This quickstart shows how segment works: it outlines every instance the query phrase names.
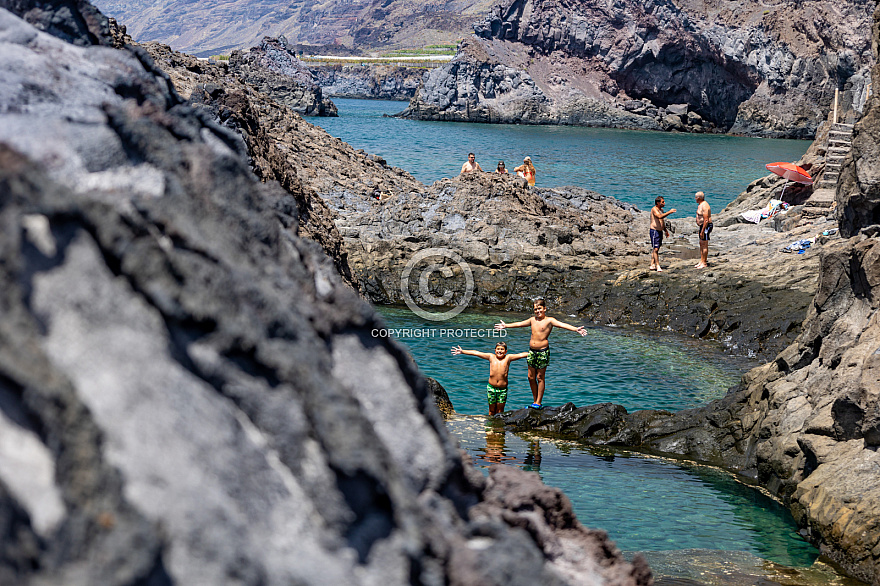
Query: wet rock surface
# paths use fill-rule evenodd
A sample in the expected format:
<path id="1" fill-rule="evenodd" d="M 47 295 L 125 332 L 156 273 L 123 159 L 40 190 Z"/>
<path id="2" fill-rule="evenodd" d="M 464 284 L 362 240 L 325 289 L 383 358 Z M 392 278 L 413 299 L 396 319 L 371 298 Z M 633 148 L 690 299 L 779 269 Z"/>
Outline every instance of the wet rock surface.
<path id="1" fill-rule="evenodd" d="M 772 137 L 811 138 L 829 111 L 835 88 L 844 89 L 841 109 L 861 111 L 867 95 L 868 69 L 872 63 L 869 41 L 872 5 L 854 0 L 834 5 L 811 0 L 798 6 L 799 19 L 791 19 L 786 5 L 771 6 L 758 2 L 727 2 L 666 4 L 626 2 L 610 5 L 589 0 L 565 3 L 536 0 L 518 0 L 497 5 L 475 29 L 478 38 L 466 43 L 451 64 L 432 72 L 404 115 L 420 119 L 586 125 L 696 132 L 729 131 L 738 134 Z"/>
<path id="2" fill-rule="evenodd" d="M 292 192 L 254 177 L 240 136 L 215 123 L 207 111 L 183 103 L 142 50 L 72 45 L 45 34 L 0 9 L 0 94 L 4 108 L 0 117 L 0 257 L 2 320 L 0 327 L 0 434 L 7 439 L 0 447 L 0 516 L 6 537 L 0 550 L 0 582 L 14 584 L 221 584 L 514 583 L 651 584 L 650 573 L 641 561 L 629 565 L 604 536 L 577 526 L 563 497 L 552 498 L 521 471 L 502 472 L 498 478 L 523 487 L 516 511 L 462 457 L 449 437 L 423 379 L 396 343 L 368 335 L 380 318 L 339 277 L 331 259 L 313 242 L 297 236 L 297 202 Z M 559 545 L 590 541 L 601 558 L 568 556 Z M 504 559 L 505 579 L 494 570 Z"/>

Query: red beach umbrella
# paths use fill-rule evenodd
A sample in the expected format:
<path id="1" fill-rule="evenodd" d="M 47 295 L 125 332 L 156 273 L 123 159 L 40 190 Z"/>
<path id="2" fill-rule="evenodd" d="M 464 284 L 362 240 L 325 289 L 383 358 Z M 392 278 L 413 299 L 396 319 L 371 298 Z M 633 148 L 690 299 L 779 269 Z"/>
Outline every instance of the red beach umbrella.
<path id="1" fill-rule="evenodd" d="M 784 162 L 774 162 L 766 165 L 766 168 L 773 173 L 787 180 L 780 195 L 780 200 L 784 194 L 788 181 L 792 181 L 810 186 L 814 181 L 807 172 L 802 168 L 792 163 Z"/>
<path id="2" fill-rule="evenodd" d="M 809 185 L 813 183 L 813 179 L 804 169 L 792 163 L 784 162 L 776 162 L 765 165 L 767 169 L 775 174 L 788 180 L 803 184 Z"/>

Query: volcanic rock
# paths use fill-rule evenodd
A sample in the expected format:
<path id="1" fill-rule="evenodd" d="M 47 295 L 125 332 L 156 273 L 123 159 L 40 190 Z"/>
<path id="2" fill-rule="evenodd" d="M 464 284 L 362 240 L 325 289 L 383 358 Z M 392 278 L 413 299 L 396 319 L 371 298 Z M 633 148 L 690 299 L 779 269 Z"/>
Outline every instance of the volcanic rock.
<path id="1" fill-rule="evenodd" d="M 422 119 L 565 124 L 700 131 L 728 130 L 733 133 L 772 137 L 811 138 L 831 108 L 835 88 L 844 88 L 841 111 L 862 111 L 867 92 L 868 69 L 872 63 L 869 38 L 871 4 L 853 0 L 834 5 L 812 0 L 798 5 L 798 18 L 792 19 L 787 4 L 769 7 L 760 2 L 734 2 L 657 4 L 626 1 L 610 4 L 585 0 L 563 3 L 547 0 L 516 0 L 497 5 L 475 29 L 478 39 L 463 45 L 453 62 L 430 75 L 403 115 Z M 664 117 L 663 107 L 700 114 L 700 125 Z M 632 109 L 633 101 L 646 100 L 657 109 Z"/>
<path id="2" fill-rule="evenodd" d="M 340 65 L 311 65 L 309 69 L 315 80 L 321 87 L 323 93 L 328 96 L 344 98 L 399 100 L 408 100 L 412 98 L 426 73 L 424 69 L 379 64 L 355 65 Z"/>
<path id="3" fill-rule="evenodd" d="M 287 106 L 302 115 L 327 116 L 338 116 L 337 107 L 328 99 L 323 98 L 321 89 L 309 70 L 293 53 L 284 37 L 276 38 L 264 37 L 258 46 L 253 47 L 246 51 L 233 51 L 228 62 L 230 72 L 246 83 L 251 85 L 277 102 Z"/>
<path id="4" fill-rule="evenodd" d="M 298 164 L 293 166 L 289 159 L 300 156 L 285 145 L 297 143 L 297 131 L 304 126 L 309 127 L 296 112 L 258 92 L 229 73 L 228 68 L 222 62 L 214 63 L 172 51 L 169 47 L 155 43 L 147 43 L 139 47 L 148 54 L 141 57 L 168 76 L 177 92 L 222 126 L 232 131 L 232 139 L 240 142 L 240 149 L 246 153 L 255 175 L 265 181 L 276 181 L 294 196 L 297 206 L 300 235 L 318 242 L 324 251 L 332 257 L 338 271 L 347 282 L 354 283 L 339 233 L 333 222 L 333 215 L 319 196 L 303 185 L 297 171 Z"/>
<path id="5" fill-rule="evenodd" d="M 571 404 L 541 412 L 531 410 L 508 413 L 505 421 L 516 430 L 534 429 L 605 444 L 635 446 L 655 452 L 674 454 L 724 467 L 756 481 L 789 506 L 803 533 L 848 573 L 871 584 L 880 583 L 880 485 L 877 480 L 880 469 L 880 351 L 880 218 L 876 193 L 879 159 L 871 156 L 880 127 L 880 101 L 872 95 L 864 118 L 856 124 L 854 137 L 861 138 L 845 164 L 836 199 L 840 233 L 849 237 L 829 241 L 821 248 L 818 289 L 811 302 L 800 335 L 771 362 L 747 373 L 739 384 L 723 398 L 700 408 L 673 414 L 657 411 L 626 412 L 622 407 L 608 404 L 577 408 Z M 880 30 L 875 26 L 874 47 L 878 48 Z M 880 68 L 874 67 L 873 77 L 880 76 Z"/>
<path id="6" fill-rule="evenodd" d="M 14 584 L 248 584 L 501 583 L 486 556 L 510 572 L 508 583 L 651 584 L 644 563 L 628 564 L 604 537 L 577 525 L 564 498 L 553 498 L 524 473 L 515 471 L 498 477 L 534 489 L 533 506 L 544 513 L 526 531 L 520 528 L 524 510 L 514 511 L 462 457 L 448 436 L 423 379 L 394 341 L 369 335 L 381 320 L 337 275 L 332 262 L 313 242 L 297 237 L 297 203 L 291 192 L 253 177 L 239 136 L 216 124 L 206 110 L 183 104 L 142 50 L 73 45 L 39 32 L 5 10 L 0 10 L 0 97 L 0 220 L 0 304 L 0 436 L 0 517 L 6 537 L 0 550 L 0 582 Z M 565 555 L 558 547 L 588 541 L 603 558 Z"/>

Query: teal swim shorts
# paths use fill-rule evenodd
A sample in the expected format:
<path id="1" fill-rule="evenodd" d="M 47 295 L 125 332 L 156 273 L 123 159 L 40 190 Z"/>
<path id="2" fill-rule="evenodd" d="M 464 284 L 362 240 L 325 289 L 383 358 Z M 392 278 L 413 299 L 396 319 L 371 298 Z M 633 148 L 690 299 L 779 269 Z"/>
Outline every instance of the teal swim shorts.
<path id="1" fill-rule="evenodd" d="M 487 394 L 488 402 L 490 405 L 498 403 L 502 404 L 506 403 L 508 394 L 508 389 L 506 388 L 500 389 L 495 387 L 491 384 L 487 384 Z"/>
<path id="2" fill-rule="evenodd" d="M 544 369 L 549 365 L 550 357 L 550 351 L 549 346 L 547 348 L 540 350 L 536 350 L 530 349 L 528 353 L 527 360 L 528 366 L 538 369 Z"/>

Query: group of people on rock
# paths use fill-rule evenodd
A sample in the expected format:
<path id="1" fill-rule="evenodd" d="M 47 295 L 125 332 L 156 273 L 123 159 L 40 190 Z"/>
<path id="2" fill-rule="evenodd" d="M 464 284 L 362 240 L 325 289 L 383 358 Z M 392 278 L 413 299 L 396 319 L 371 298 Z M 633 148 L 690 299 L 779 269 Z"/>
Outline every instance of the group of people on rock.
<path id="1" fill-rule="evenodd" d="M 522 165 L 515 167 L 513 171 L 520 177 L 526 179 L 530 186 L 534 186 L 535 182 L 536 170 L 529 156 L 525 156 Z M 476 172 L 484 172 L 480 165 L 476 160 L 476 155 L 472 152 L 468 154 L 468 159 L 462 166 L 460 174 L 463 175 Z M 494 173 L 499 174 L 509 174 L 504 161 L 499 161 Z"/>
<path id="2" fill-rule="evenodd" d="M 667 212 L 662 211 L 666 203 L 662 196 L 657 196 L 655 200 L 655 206 L 651 209 L 649 233 L 652 249 L 650 270 L 662 271 L 659 259 L 659 251 L 665 234 L 668 238 L 669 234 L 665 221 L 666 217 L 676 212 L 675 207 Z M 695 193 L 695 200 L 697 204 L 696 221 L 699 230 L 698 237 L 700 252 L 700 260 L 694 267 L 700 269 L 708 267 L 708 244 L 711 232 L 714 226 L 711 220 L 711 207 L 705 199 L 705 195 L 701 190 Z"/>

